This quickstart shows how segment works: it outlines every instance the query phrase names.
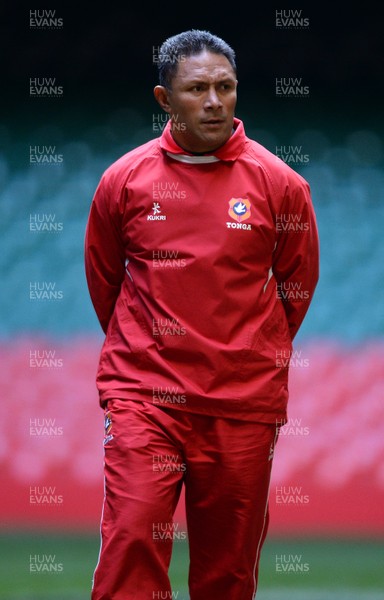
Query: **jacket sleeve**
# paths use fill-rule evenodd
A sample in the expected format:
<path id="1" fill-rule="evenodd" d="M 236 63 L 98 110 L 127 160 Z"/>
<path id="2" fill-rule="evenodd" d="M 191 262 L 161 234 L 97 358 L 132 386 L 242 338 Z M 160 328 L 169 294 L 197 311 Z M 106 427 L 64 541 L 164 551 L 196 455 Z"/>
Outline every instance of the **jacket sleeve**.
<path id="1" fill-rule="evenodd" d="M 86 228 L 85 239 L 85 270 L 88 287 L 91 299 L 102 329 L 106 333 L 110 319 L 124 279 L 125 271 L 125 254 L 121 228 L 121 221 L 117 206 L 119 200 L 113 198 L 113 189 L 108 185 L 104 175 L 98 186 L 93 199 Z"/>
<path id="2" fill-rule="evenodd" d="M 288 185 L 281 213 L 276 215 L 276 225 L 277 241 L 275 249 L 272 270 L 277 283 L 277 296 L 282 300 L 288 322 L 291 338 L 293 340 L 299 329 L 311 302 L 319 277 L 319 241 L 315 214 L 308 183 L 300 177 L 299 183 L 293 185 L 293 189 Z"/>

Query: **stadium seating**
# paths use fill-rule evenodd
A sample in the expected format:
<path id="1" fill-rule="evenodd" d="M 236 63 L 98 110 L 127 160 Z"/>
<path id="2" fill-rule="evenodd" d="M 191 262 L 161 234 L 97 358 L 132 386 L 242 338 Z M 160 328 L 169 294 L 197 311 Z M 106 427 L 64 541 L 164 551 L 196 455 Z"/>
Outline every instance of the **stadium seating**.
<path id="1" fill-rule="evenodd" d="M 84 230 L 92 196 L 102 172 L 119 155 L 152 136 L 143 128 L 127 143 L 118 137 L 122 116 L 114 115 L 102 131 L 92 129 L 81 141 L 66 140 L 62 132 L 39 132 L 31 142 L 12 142 L 7 157 L 0 155 L 0 188 L 2 196 L 2 219 L 0 225 L 2 242 L 1 269 L 0 384 L 4 426 L 0 440 L 1 487 L 3 523 L 10 525 L 68 525 L 94 528 L 99 519 L 102 497 L 102 414 L 98 406 L 94 380 L 102 336 L 87 293 L 83 265 Z M 291 368 L 289 423 L 280 431 L 271 487 L 272 530 L 283 533 L 340 531 L 376 534 L 384 534 L 384 439 L 382 425 L 384 414 L 384 241 L 382 230 L 384 203 L 379 196 L 384 188 L 383 151 L 379 138 L 371 131 L 357 131 L 349 135 L 342 146 L 332 146 L 321 132 L 302 132 L 291 143 L 309 147 L 309 162 L 304 165 L 293 165 L 310 183 L 318 220 L 321 244 L 321 276 L 311 309 L 295 342 L 295 349 L 306 359 L 305 365 Z M 62 156 L 60 163 L 36 164 L 30 162 L 30 146 L 46 146 L 52 138 L 56 140 L 54 151 L 45 149 L 45 155 Z M 273 151 L 282 141 L 268 132 L 249 131 Z M 37 299 L 32 292 L 38 288 L 50 291 L 50 299 Z M 35 361 L 38 356 L 47 358 L 47 365 Z M 177 517 L 182 521 L 184 512 L 180 504 Z M 100 149 L 101 133 L 108 142 Z M 2 127 L 0 136 L 7 139 L 7 131 Z M 44 230 L 36 228 L 35 223 L 45 223 Z M 49 495 L 50 501 L 34 501 Z M 312 149 L 308 140 L 317 141 Z"/>

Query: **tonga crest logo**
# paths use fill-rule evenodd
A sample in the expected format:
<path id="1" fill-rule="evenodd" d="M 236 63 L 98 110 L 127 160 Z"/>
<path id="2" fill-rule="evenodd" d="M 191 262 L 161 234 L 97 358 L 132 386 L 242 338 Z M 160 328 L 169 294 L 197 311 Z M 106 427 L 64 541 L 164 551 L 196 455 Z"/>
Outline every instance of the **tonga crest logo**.
<path id="1" fill-rule="evenodd" d="M 249 199 L 237 198 L 232 198 L 229 202 L 229 208 L 228 213 L 230 217 L 239 223 L 246 220 L 250 218 L 251 214 L 251 205 Z"/>
<path id="2" fill-rule="evenodd" d="M 104 415 L 104 428 L 105 432 L 104 439 L 104 445 L 106 444 L 113 439 L 113 436 L 111 432 L 112 428 L 112 419 L 110 411 L 106 411 Z"/>

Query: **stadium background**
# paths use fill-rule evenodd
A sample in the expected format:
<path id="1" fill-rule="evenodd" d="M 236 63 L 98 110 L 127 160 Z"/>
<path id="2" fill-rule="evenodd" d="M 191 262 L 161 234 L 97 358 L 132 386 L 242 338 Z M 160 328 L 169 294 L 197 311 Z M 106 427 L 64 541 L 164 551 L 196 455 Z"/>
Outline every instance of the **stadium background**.
<path id="1" fill-rule="evenodd" d="M 56 3 L 52 9 L 63 22 L 56 28 L 31 28 L 30 7 L 1 9 L 2 85 L 0 131 L 1 249 L 1 402 L 3 429 L 0 440 L 1 484 L 1 592 L 4 599 L 86 598 L 98 552 L 98 530 L 102 497 L 102 416 L 98 407 L 94 379 L 102 336 L 88 297 L 83 268 L 83 237 L 91 199 L 102 172 L 116 157 L 159 133 L 154 124 L 161 113 L 151 95 L 156 82 L 155 51 L 165 38 L 189 27 L 206 28 L 227 40 L 236 49 L 240 83 L 237 115 L 244 120 L 247 133 L 287 160 L 311 185 L 321 239 L 321 277 L 312 306 L 295 343 L 294 365 L 291 371 L 290 420 L 279 439 L 271 488 L 271 528 L 263 556 L 259 598 L 377 598 L 383 586 L 384 488 L 384 404 L 384 239 L 382 233 L 384 206 L 382 83 L 383 47 L 378 16 L 367 8 L 289 8 L 284 11 L 299 11 L 310 24 L 280 28 L 275 18 L 279 7 L 236 10 L 232 15 L 222 7 L 195 4 L 189 10 L 173 6 L 66 8 Z M 176 540 L 172 571 L 176 598 L 186 598 L 187 551 L 185 542 Z M 30 78 L 53 78 L 64 91 L 42 99 L 29 96 Z M 276 78 L 299 78 L 310 94 L 291 98 L 276 95 Z M 43 564 L 55 564 L 52 573 L 34 572 L 30 565 L 36 555 Z M 300 566 L 295 573 L 278 570 L 277 561 Z M 186 528 L 181 503 L 175 518 L 181 532 Z M 54 163 L 35 164 L 30 157 L 41 155 Z M 39 300 L 35 290 L 51 293 L 51 300 Z"/>

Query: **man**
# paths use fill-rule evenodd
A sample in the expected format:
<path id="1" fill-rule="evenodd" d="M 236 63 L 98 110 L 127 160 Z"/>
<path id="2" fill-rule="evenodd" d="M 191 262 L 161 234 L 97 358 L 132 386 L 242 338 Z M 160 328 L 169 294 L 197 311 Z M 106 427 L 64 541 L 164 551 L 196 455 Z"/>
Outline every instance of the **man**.
<path id="1" fill-rule="evenodd" d="M 172 534 L 159 538 L 158 531 L 172 532 L 172 518 L 184 483 L 190 559 L 189 588 L 191 600 L 249 600 L 255 597 L 260 552 L 268 527 L 268 493 L 272 460 L 279 425 L 286 421 L 288 363 L 293 339 L 308 309 L 318 278 L 318 242 L 315 218 L 308 185 L 298 174 L 256 142 L 246 137 L 242 122 L 234 117 L 237 83 L 234 51 L 221 39 L 205 31 L 191 30 L 169 38 L 162 46 L 158 56 L 160 84 L 154 88 L 155 99 L 170 118 L 160 138 L 151 141 L 126 154 L 106 170 L 95 193 L 87 225 L 85 251 L 86 273 L 91 297 L 106 338 L 102 349 L 97 379 L 101 405 L 105 412 L 105 497 L 102 522 L 102 544 L 92 590 L 92 600 L 145 600 L 171 597 L 168 569 L 172 547 Z M 300 289 L 300 296 L 287 292 Z"/>

